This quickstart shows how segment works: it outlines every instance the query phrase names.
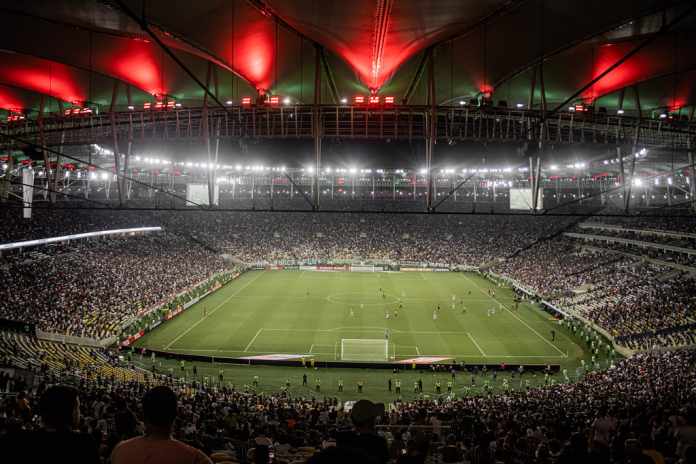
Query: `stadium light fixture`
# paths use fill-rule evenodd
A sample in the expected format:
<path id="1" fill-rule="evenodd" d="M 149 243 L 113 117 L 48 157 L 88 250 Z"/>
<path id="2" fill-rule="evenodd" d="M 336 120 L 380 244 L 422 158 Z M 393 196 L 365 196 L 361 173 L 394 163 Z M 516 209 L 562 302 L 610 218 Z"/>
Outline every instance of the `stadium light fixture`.
<path id="1" fill-rule="evenodd" d="M 427 174 L 427 169 L 425 168 L 421 168 L 419 172 L 421 173 L 419 174 Z"/>
<path id="2" fill-rule="evenodd" d="M 182 106 L 182 104 L 177 102 L 174 106 L 177 108 L 181 108 Z"/>
<path id="3" fill-rule="evenodd" d="M 101 173 L 101 179 L 103 180 L 107 180 L 108 178 L 108 174 L 106 172 L 102 172 L 104 173 Z"/>
<path id="4" fill-rule="evenodd" d="M 665 113 L 661 113 L 659 116 L 660 119 L 663 119 L 667 118 L 667 114 Z"/>
<path id="5" fill-rule="evenodd" d="M 618 115 L 622 115 L 626 112 L 622 109 L 618 109 L 617 112 Z"/>
<path id="6" fill-rule="evenodd" d="M 524 108 L 524 104 L 522 103 L 517 103 L 516 106 L 519 109 Z"/>
<path id="7" fill-rule="evenodd" d="M 227 100 L 226 103 L 226 105 L 231 106 L 233 103 L 233 101 L 231 100 Z"/>
<path id="8" fill-rule="evenodd" d="M 289 97 L 285 97 L 283 100 L 283 104 L 286 105 L 290 105 L 291 103 L 291 99 Z"/>
<path id="9" fill-rule="evenodd" d="M 460 106 L 462 106 L 466 105 L 466 102 L 464 100 L 460 100 L 459 103 Z"/>
<path id="10" fill-rule="evenodd" d="M 353 167 L 349 168 L 349 174 L 353 174 L 357 173 L 357 168 Z"/>
<path id="11" fill-rule="evenodd" d="M 346 97 L 342 97 L 340 100 L 341 104 L 346 104 L 348 103 L 348 99 Z"/>
<path id="12" fill-rule="evenodd" d="M 568 106 L 568 111 L 571 112 L 575 112 L 575 108 L 574 106 L 570 106 L 569 108 Z"/>
<path id="13" fill-rule="evenodd" d="M 134 106 L 132 105 L 128 105 L 128 110 L 132 110 L 130 111 L 134 110 Z"/>
<path id="14" fill-rule="evenodd" d="M 552 171 L 556 171 L 558 170 L 558 166 L 556 165 L 551 165 L 549 169 Z"/>

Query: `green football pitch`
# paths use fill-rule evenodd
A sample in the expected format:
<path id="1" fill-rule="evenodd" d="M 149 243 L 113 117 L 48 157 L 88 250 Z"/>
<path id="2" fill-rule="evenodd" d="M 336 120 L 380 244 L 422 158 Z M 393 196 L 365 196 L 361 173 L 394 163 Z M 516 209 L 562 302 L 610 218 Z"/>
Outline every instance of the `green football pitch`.
<path id="1" fill-rule="evenodd" d="M 348 273 L 285 271 L 253 271 L 245 274 L 139 340 L 135 346 L 171 353 L 214 357 L 213 362 L 187 361 L 182 369 L 178 360 L 157 357 L 157 371 L 192 380 L 195 365 L 197 380 L 266 392 L 276 392 L 284 388 L 292 395 L 337 397 L 344 400 L 368 397 L 374 400 L 391 401 L 398 397 L 387 389 L 389 379 L 399 378 L 404 387 L 399 398 L 408 399 L 438 396 L 434 390 L 437 381 L 444 387 L 449 380 L 449 373 L 411 368 L 405 364 L 396 376 L 388 369 L 325 367 L 323 361 L 341 361 L 341 340 L 382 340 L 382 349 L 367 349 L 368 356 L 391 362 L 423 356 L 441 356 L 469 364 L 559 364 L 575 380 L 575 370 L 582 360 L 589 362 L 590 355 L 581 341 L 558 326 L 549 315 L 532 304 L 524 303 L 514 310 L 512 290 L 498 286 L 475 273 Z M 496 376 L 479 371 L 475 374 L 459 373 L 453 391 L 455 395 L 482 394 L 484 383 L 494 390 L 504 389 L 503 378 L 515 389 L 544 384 L 543 375 L 529 374 L 523 383 L 509 371 Z M 226 363 L 223 358 L 236 358 L 270 354 L 305 354 L 306 365 L 282 366 Z M 152 367 L 149 357 L 135 356 L 132 362 L 148 370 Z M 417 393 L 410 387 L 418 381 L 424 382 L 424 393 Z M 389 328 L 388 353 L 384 353 L 384 329 Z M 553 382 L 566 381 L 560 374 L 555 374 Z M 319 361 L 313 370 L 309 361 L 312 357 Z M 432 315 L 438 304 L 441 308 L 435 320 Z M 343 392 L 337 391 L 339 382 L 346 384 Z M 359 382 L 365 385 L 362 392 L 356 391 Z M 556 329 L 556 341 L 551 341 L 551 332 Z M 303 374 L 308 376 L 307 386 L 302 384 Z M 222 369 L 224 382 L 218 380 Z M 358 358 L 366 352 L 358 350 Z"/>
<path id="2" fill-rule="evenodd" d="M 498 287 L 475 273 L 404 272 L 400 273 L 351 273 L 287 271 L 255 271 L 246 274 L 138 341 L 137 346 L 166 352 L 232 358 L 274 354 L 304 355 L 319 361 L 396 361 L 420 357 L 443 357 L 467 363 L 508 364 L 559 364 L 582 355 L 582 349 L 562 332 L 548 314 L 524 303 L 514 310 L 512 291 Z M 558 332 L 555 341 L 551 340 L 551 330 Z"/>

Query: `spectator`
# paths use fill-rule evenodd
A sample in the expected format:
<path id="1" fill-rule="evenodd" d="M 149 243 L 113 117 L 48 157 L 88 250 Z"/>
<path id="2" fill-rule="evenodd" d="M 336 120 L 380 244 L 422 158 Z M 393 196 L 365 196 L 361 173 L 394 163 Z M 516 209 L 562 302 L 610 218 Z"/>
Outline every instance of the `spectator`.
<path id="1" fill-rule="evenodd" d="M 142 405 L 146 431 L 145 436 L 129 439 L 118 444 L 114 449 L 111 456 L 111 464 L 159 464 L 189 464 L 212 463 L 210 459 L 201 451 L 172 438 L 172 428 L 177 415 L 177 396 L 169 387 L 159 386 L 148 391 L 143 398 Z"/>
<path id="2" fill-rule="evenodd" d="M 48 388 L 41 397 L 39 406 L 43 427 L 37 430 L 8 435 L 0 447 L 3 451 L 3 455 L 8 457 L 6 462 L 68 462 L 78 464 L 96 464 L 100 462 L 97 447 L 89 435 L 73 432 L 80 423 L 80 409 L 78 391 L 71 387 L 58 385 Z"/>
<path id="3" fill-rule="evenodd" d="M 386 440 L 375 433 L 375 423 L 376 419 L 384 414 L 384 405 L 380 403 L 376 404 L 368 400 L 359 400 L 353 406 L 351 412 L 351 419 L 354 426 L 353 431 L 345 432 L 340 434 L 337 441 L 338 448 L 347 448 L 364 455 L 365 462 L 380 464 L 386 463 L 389 459 L 389 453 Z"/>

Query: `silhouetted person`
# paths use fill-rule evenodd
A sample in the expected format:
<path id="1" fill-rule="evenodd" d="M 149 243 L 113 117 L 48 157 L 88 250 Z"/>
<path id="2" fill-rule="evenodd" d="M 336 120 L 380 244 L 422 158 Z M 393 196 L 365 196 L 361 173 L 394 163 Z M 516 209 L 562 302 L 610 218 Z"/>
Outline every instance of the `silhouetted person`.
<path id="1" fill-rule="evenodd" d="M 171 437 L 173 424 L 177 414 L 177 398 L 175 394 L 169 387 L 159 386 L 151 389 L 144 395 L 142 403 L 146 431 L 145 436 L 129 439 L 118 444 L 114 449 L 111 455 L 111 464 L 212 464 L 211 460 L 201 451 Z"/>
<path id="2" fill-rule="evenodd" d="M 41 397 L 39 404 L 42 426 L 40 430 L 11 434 L 5 437 L 5 443 L 0 443 L 3 462 L 68 462 L 78 464 L 100 464 L 97 446 L 89 435 L 78 433 L 73 430 L 79 425 L 80 419 L 78 391 L 70 386 L 54 386 L 47 389 Z"/>
<path id="3" fill-rule="evenodd" d="M 337 445 L 339 449 L 344 449 L 358 455 L 362 455 L 360 462 L 364 463 L 379 464 L 385 464 L 389 459 L 389 453 L 386 440 L 382 437 L 378 436 L 375 431 L 375 422 L 376 418 L 384 413 L 384 405 L 380 403 L 376 404 L 368 400 L 360 400 L 354 404 L 351 413 L 351 418 L 354 426 L 354 430 L 349 432 L 340 433 L 337 438 Z"/>

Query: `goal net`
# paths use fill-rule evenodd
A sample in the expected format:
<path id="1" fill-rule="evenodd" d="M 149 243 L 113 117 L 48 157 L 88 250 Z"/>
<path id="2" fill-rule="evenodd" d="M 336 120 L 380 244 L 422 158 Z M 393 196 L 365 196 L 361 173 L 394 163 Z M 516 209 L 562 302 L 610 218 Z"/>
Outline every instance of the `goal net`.
<path id="1" fill-rule="evenodd" d="M 389 357 L 388 339 L 341 339 L 341 359 L 345 361 L 387 361 Z"/>

